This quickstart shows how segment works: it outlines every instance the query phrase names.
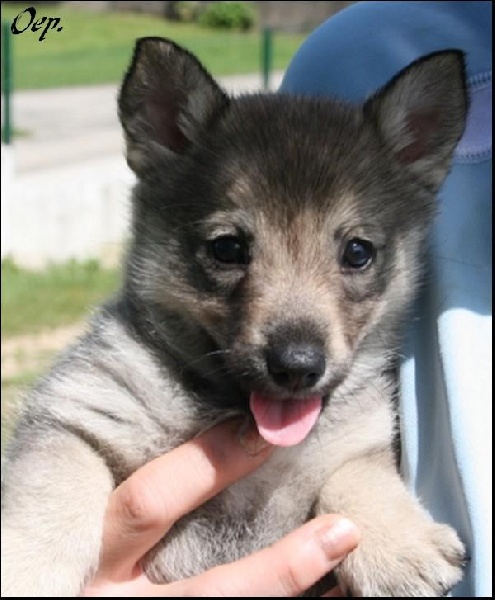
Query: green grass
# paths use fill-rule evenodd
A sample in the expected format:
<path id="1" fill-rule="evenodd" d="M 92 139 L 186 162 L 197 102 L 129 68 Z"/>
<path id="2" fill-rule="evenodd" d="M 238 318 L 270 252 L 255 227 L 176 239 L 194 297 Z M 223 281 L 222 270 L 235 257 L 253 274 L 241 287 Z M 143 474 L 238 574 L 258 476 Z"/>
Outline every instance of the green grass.
<path id="1" fill-rule="evenodd" d="M 98 304 L 118 288 L 120 277 L 120 270 L 102 268 L 97 261 L 88 261 L 83 263 L 72 261 L 62 265 L 53 265 L 42 271 L 31 271 L 19 268 L 10 261 L 2 261 L 1 271 L 2 275 L 2 296 L 1 305 L 2 339 L 25 333 L 33 334 L 45 329 L 72 324 L 82 318 L 94 305 Z"/>
<path id="2" fill-rule="evenodd" d="M 11 36 L 13 49 L 13 76 L 15 89 L 35 89 L 119 82 L 129 62 L 135 38 L 143 36 L 158 36 L 169 37 L 196 54 L 215 76 L 260 71 L 260 34 L 258 30 L 245 33 L 207 29 L 194 24 L 174 23 L 153 16 L 127 13 L 94 13 L 63 6 L 38 5 L 36 19 L 42 16 L 59 17 L 63 28 L 62 32 L 50 31 L 43 41 L 39 41 L 40 32 L 34 33 L 28 30 L 21 34 Z M 297 34 L 276 33 L 274 39 L 273 68 L 284 69 L 305 36 Z M 2 5 L 2 19 L 12 20 L 31 3 L 19 5 Z"/>
<path id="3" fill-rule="evenodd" d="M 31 137 L 32 133 L 29 131 L 25 129 L 14 128 L 13 132 L 12 133 L 14 139 L 25 139 Z"/>

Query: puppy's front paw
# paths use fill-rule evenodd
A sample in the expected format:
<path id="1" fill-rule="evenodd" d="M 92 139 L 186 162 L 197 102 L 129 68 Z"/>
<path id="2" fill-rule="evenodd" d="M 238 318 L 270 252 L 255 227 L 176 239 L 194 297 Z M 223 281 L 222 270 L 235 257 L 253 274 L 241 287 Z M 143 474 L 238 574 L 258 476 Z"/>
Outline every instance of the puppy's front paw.
<path id="1" fill-rule="evenodd" d="M 427 516 L 390 526 L 389 530 L 365 529 L 361 544 L 339 567 L 337 573 L 343 587 L 351 591 L 353 596 L 364 597 L 433 597 L 442 596 L 462 578 L 462 567 L 465 550 L 456 533 L 451 527 L 434 523 Z"/>

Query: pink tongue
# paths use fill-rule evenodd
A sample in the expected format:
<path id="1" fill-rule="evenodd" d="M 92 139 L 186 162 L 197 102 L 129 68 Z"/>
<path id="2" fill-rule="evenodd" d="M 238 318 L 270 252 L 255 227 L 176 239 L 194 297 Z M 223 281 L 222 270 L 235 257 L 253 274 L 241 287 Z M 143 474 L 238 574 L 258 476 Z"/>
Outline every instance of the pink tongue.
<path id="1" fill-rule="evenodd" d="M 266 441 L 274 445 L 285 446 L 295 445 L 303 441 L 316 423 L 322 407 L 322 400 L 320 396 L 309 397 L 303 400 L 293 399 L 278 400 L 253 392 L 250 397 L 250 407 L 260 434 Z"/>

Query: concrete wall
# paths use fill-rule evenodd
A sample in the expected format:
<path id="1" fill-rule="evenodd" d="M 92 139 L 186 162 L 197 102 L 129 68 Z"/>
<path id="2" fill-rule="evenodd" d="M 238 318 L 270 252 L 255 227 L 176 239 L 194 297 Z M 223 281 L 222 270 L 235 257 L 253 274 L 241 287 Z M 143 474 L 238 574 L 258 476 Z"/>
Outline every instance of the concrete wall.
<path id="1" fill-rule="evenodd" d="M 41 268 L 49 262 L 62 262 L 72 258 L 83 260 L 95 257 L 105 262 L 114 262 L 127 233 L 130 211 L 130 191 L 134 181 L 134 176 L 121 156 L 89 161 L 73 166 L 28 173 L 18 176 L 13 175 L 11 149 L 2 152 L 1 245 L 1 258 L 10 257 L 19 265 L 34 268 Z"/>

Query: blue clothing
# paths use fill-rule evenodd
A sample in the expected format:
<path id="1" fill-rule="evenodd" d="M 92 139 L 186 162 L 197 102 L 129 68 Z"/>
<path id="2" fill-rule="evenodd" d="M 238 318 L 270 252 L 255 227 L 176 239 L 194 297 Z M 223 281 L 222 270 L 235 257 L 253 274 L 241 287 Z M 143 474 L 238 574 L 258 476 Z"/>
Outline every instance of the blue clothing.
<path id="1" fill-rule="evenodd" d="M 308 95 L 329 95 L 360 102 L 416 58 L 440 49 L 457 48 L 466 52 L 469 89 L 471 104 L 465 133 L 457 148 L 453 167 L 440 192 L 440 212 L 433 231 L 427 280 L 413 315 L 401 369 L 402 468 L 408 482 L 437 520 L 452 524 L 467 545 L 470 558 L 463 580 L 452 592 L 457 597 L 492 597 L 491 522 L 492 509 L 491 304 L 491 2 L 477 1 L 360 2 L 338 13 L 313 32 L 303 44 L 288 67 L 280 91 Z"/>

